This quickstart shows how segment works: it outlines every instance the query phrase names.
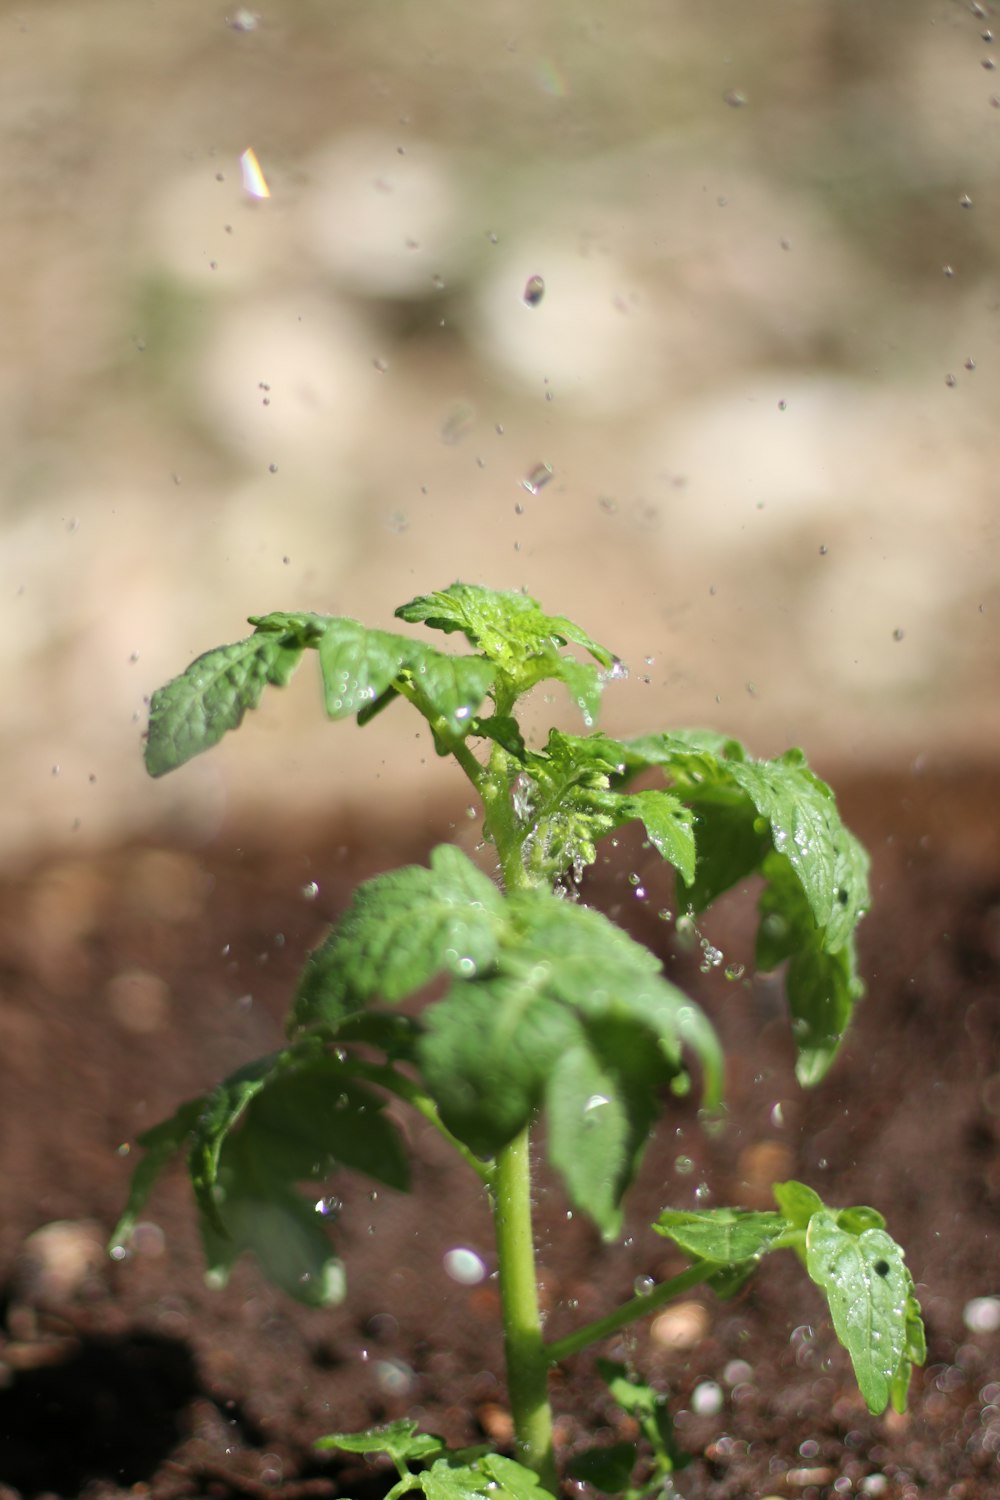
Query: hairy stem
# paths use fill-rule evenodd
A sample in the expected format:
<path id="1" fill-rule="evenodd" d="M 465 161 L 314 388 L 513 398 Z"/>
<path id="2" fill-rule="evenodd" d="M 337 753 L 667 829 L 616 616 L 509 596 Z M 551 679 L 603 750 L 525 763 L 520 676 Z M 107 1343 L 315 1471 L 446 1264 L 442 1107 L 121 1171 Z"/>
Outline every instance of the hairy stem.
<path id="1" fill-rule="evenodd" d="M 530 1195 L 529 1133 L 526 1127 L 497 1155 L 492 1200 L 498 1261 L 508 1389 L 515 1432 L 518 1459 L 537 1474 L 543 1486 L 555 1495 L 558 1484 L 554 1460 L 552 1418 L 548 1392 L 549 1358 L 543 1341 L 538 1302 Z"/>

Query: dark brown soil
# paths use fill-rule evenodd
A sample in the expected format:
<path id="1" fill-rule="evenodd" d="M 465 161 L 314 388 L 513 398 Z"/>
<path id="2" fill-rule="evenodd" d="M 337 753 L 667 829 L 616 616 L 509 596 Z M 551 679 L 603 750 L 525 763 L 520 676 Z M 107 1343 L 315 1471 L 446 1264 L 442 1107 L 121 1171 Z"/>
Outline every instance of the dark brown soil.
<path id="1" fill-rule="evenodd" d="M 402 1198 L 355 1179 L 338 1182 L 337 1242 L 347 1261 L 350 1295 L 343 1308 L 313 1313 L 283 1300 L 246 1264 L 223 1293 L 205 1289 L 186 1187 L 176 1176 L 154 1198 L 131 1260 L 115 1265 L 95 1251 L 122 1205 L 130 1163 L 119 1147 L 225 1071 L 279 1043 L 284 1006 L 300 960 L 360 878 L 423 854 L 446 828 L 364 836 L 354 825 L 277 853 L 221 846 L 197 854 L 160 845 L 43 865 L 0 886 L 0 1184 L 0 1312 L 0 1496 L 119 1497 L 374 1496 L 379 1472 L 311 1451 L 316 1436 L 410 1413 L 454 1441 L 507 1436 L 494 1280 L 465 1288 L 448 1279 L 441 1258 L 449 1247 L 472 1247 L 490 1263 L 487 1214 L 475 1181 L 420 1124 L 407 1127 L 416 1160 L 415 1193 Z M 779 985 L 704 976 L 656 912 L 671 902 L 666 878 L 637 843 L 623 844 L 586 893 L 653 944 L 715 1016 L 730 1049 L 730 1126 L 720 1138 L 705 1138 L 687 1104 L 662 1124 L 636 1189 L 627 1245 L 607 1250 L 543 1180 L 539 1190 L 540 1250 L 550 1331 L 564 1332 L 629 1294 L 636 1277 L 679 1269 L 667 1245 L 644 1228 L 660 1206 L 692 1204 L 701 1184 L 709 1202 L 764 1203 L 768 1182 L 794 1175 L 814 1184 L 830 1202 L 873 1202 L 907 1250 L 929 1324 L 930 1355 L 904 1418 L 868 1416 L 816 1294 L 790 1257 L 776 1257 L 734 1303 L 700 1299 L 706 1332 L 696 1349 L 673 1349 L 644 1326 L 601 1352 L 627 1357 L 671 1395 L 681 1442 L 695 1458 L 676 1483 L 687 1500 L 796 1495 L 980 1500 L 1000 1494 L 1000 1334 L 967 1327 L 968 1303 L 1000 1295 L 1000 776 L 975 772 L 948 780 L 921 773 L 840 787 L 843 809 L 875 853 L 875 905 L 861 945 L 870 989 L 849 1044 L 828 1081 L 808 1096 L 795 1087 Z M 560 1434 L 567 1450 L 588 1435 L 626 1431 L 582 1356 L 553 1382 Z M 749 962 L 752 900 L 742 897 L 705 925 L 731 964 Z M 64 1244 L 27 1236 L 52 1221 L 69 1221 Z M 717 1415 L 695 1414 L 715 1397 Z"/>

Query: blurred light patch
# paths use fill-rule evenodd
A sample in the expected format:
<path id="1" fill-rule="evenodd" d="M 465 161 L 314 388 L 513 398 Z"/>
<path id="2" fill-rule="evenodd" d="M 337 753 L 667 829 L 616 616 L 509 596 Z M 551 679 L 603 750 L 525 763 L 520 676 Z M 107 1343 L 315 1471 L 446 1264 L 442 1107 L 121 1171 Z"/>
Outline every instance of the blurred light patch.
<path id="1" fill-rule="evenodd" d="M 247 147 L 240 157 L 240 166 L 244 191 L 250 196 L 256 199 L 267 199 L 271 197 L 271 192 L 255 152 L 252 147 Z"/>
<path id="2" fill-rule="evenodd" d="M 550 59 L 540 58 L 536 68 L 536 75 L 540 86 L 543 92 L 554 98 L 565 98 L 569 92 L 569 85 L 564 75 Z"/>

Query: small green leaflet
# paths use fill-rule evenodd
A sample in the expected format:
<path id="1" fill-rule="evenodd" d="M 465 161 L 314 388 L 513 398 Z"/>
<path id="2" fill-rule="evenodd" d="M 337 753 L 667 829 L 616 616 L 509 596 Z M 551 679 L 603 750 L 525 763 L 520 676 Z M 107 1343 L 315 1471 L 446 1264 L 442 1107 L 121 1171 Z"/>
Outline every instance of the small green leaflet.
<path id="1" fill-rule="evenodd" d="M 596 840 L 631 820 L 643 822 L 650 840 L 664 859 L 676 866 L 686 880 L 694 878 L 695 848 L 691 813 L 672 791 L 652 789 L 629 795 L 609 788 L 625 764 L 624 746 L 602 735 L 574 736 L 551 730 L 545 750 L 523 756 L 528 825 L 532 830 L 526 843 L 526 862 L 534 872 L 551 880 L 570 870 L 576 879 L 596 858 Z"/>
<path id="2" fill-rule="evenodd" d="M 318 650 L 326 712 L 333 720 L 355 715 L 364 723 L 375 709 L 401 693 L 410 695 L 431 725 L 439 751 L 476 729 L 475 715 L 491 689 L 496 670 L 482 656 L 453 656 L 401 635 L 367 628 L 352 619 L 277 612 L 249 620 L 257 628 L 251 637 L 200 656 L 179 676 L 153 694 L 145 759 L 150 775 L 161 776 L 218 743 L 225 733 L 240 726 L 246 711 L 258 707 L 265 685 L 286 686 L 306 649 Z"/>
<path id="3" fill-rule="evenodd" d="M 239 1070 L 209 1094 L 184 1105 L 173 1118 L 138 1139 L 146 1154 L 135 1171 L 126 1208 L 111 1243 L 125 1245 L 157 1177 L 174 1155 L 186 1149 L 210 1279 L 223 1285 L 238 1257 L 251 1250 L 270 1279 L 290 1295 L 312 1305 L 328 1305 L 343 1298 L 344 1278 L 339 1260 L 332 1254 L 325 1219 L 297 1190 L 296 1184 L 323 1181 L 337 1166 L 357 1170 L 399 1190 L 408 1187 L 408 1161 L 396 1127 L 382 1111 L 383 1099 L 352 1074 L 352 1063 L 329 1053 L 314 1037 Z"/>
<path id="4" fill-rule="evenodd" d="M 863 1205 L 837 1210 L 828 1208 L 814 1191 L 802 1183 L 791 1181 L 773 1185 L 779 1213 L 726 1209 L 699 1211 L 664 1210 L 652 1226 L 694 1259 L 734 1266 L 753 1262 L 775 1249 L 793 1249 L 805 1263 L 809 1276 L 826 1294 L 836 1334 L 850 1356 L 861 1392 L 873 1414 L 883 1411 L 891 1401 L 896 1410 L 904 1411 L 912 1366 L 924 1363 L 926 1349 L 920 1309 L 902 1251 L 886 1231 L 881 1214 Z"/>
<path id="5" fill-rule="evenodd" d="M 583 629 L 564 617 L 547 615 L 533 598 L 523 593 L 492 591 L 481 586 L 456 583 L 444 589 L 414 599 L 396 610 L 396 616 L 410 623 L 422 623 L 446 633 L 462 632 L 472 646 L 507 673 L 515 672 L 526 657 L 544 654 L 552 645 L 563 646 L 571 643 L 583 646 L 604 668 L 611 668 L 615 661 L 614 654 L 591 638 Z"/>
<path id="6" fill-rule="evenodd" d="M 761 865 L 767 882 L 758 903 L 761 916 L 756 949 L 756 966 L 762 970 L 774 969 L 787 958 L 786 991 L 797 1049 L 796 1074 L 803 1087 L 813 1086 L 825 1076 L 840 1046 L 856 1004 L 865 991 L 857 971 L 856 949 L 852 938 L 836 951 L 828 947 L 824 930 L 817 928 L 796 872 L 785 857 L 770 850 Z"/>
<path id="7" fill-rule="evenodd" d="M 620 782 L 648 767 L 659 766 L 672 782 L 672 790 L 691 810 L 697 855 L 693 873 L 680 869 L 688 898 L 696 912 L 705 908 L 723 891 L 759 871 L 768 881 L 762 897 L 756 962 L 764 969 L 788 960 L 787 988 L 798 1051 L 797 1077 L 805 1087 L 820 1081 L 830 1066 L 863 987 L 857 973 L 854 932 L 869 903 L 867 854 L 841 822 L 830 788 L 809 770 L 800 751 L 793 750 L 773 761 L 754 761 L 739 742 L 702 731 L 643 737 L 622 742 Z"/>
<path id="8" fill-rule="evenodd" d="M 482 1449 L 449 1450 L 439 1437 L 418 1432 L 415 1421 L 404 1419 L 359 1433 L 334 1434 L 318 1439 L 315 1445 L 320 1450 L 338 1449 L 363 1454 L 387 1453 L 401 1478 L 387 1493 L 386 1500 L 393 1500 L 412 1491 L 422 1492 L 430 1500 L 554 1500 L 532 1471 L 504 1456 Z M 426 1464 L 430 1466 L 413 1473 L 410 1464 Z"/>
<path id="9" fill-rule="evenodd" d="M 756 1212 L 727 1208 L 697 1211 L 664 1210 L 652 1226 L 659 1233 L 669 1238 L 690 1256 L 729 1266 L 760 1259 L 788 1229 L 789 1225 L 783 1214 L 775 1212 Z"/>
<path id="10" fill-rule="evenodd" d="M 807 1232 L 807 1267 L 810 1277 L 826 1294 L 836 1334 L 851 1358 L 860 1390 L 872 1412 L 881 1413 L 892 1400 L 897 1409 L 904 1409 L 912 1363 L 922 1361 L 924 1349 L 920 1311 L 901 1249 L 882 1228 L 867 1228 L 857 1235 L 842 1227 L 843 1216 L 824 1210 L 812 1215 Z"/>
<path id="11" fill-rule="evenodd" d="M 456 583 L 443 590 L 419 597 L 396 609 L 396 616 L 410 623 L 421 623 L 446 633 L 460 632 L 497 672 L 495 699 L 507 706 L 542 680 L 558 680 L 564 682 L 587 723 L 592 723 L 598 710 L 602 683 L 595 666 L 560 654 L 560 649 L 570 643 L 583 647 L 606 671 L 614 669 L 616 657 L 566 617 L 546 615 L 536 601 L 523 593 L 492 591 L 479 586 Z"/>
<path id="12" fill-rule="evenodd" d="M 419 1462 L 436 1457 L 446 1450 L 444 1439 L 432 1434 L 419 1432 L 417 1422 L 411 1419 L 400 1419 L 390 1423 L 358 1432 L 329 1434 L 315 1441 L 315 1447 L 320 1450 L 338 1449 L 356 1453 L 386 1453 L 402 1475 L 409 1462 Z"/>
<path id="13" fill-rule="evenodd" d="M 258 707 L 265 685 L 286 686 L 300 659 L 304 645 L 292 635 L 284 636 L 267 633 L 209 651 L 196 659 L 184 673 L 153 693 L 150 706 L 149 728 L 145 754 L 146 768 L 150 775 L 158 778 L 218 743 L 225 733 L 240 726 L 246 711 Z"/>

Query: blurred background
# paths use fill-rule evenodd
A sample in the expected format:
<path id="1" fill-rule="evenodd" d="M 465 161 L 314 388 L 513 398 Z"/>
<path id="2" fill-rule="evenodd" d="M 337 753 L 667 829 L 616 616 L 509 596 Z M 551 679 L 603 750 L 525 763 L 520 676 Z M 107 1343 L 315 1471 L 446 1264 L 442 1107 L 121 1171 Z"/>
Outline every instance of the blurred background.
<path id="1" fill-rule="evenodd" d="M 167 826 L 194 844 L 247 825 L 287 832 L 353 803 L 396 819 L 434 793 L 433 750 L 411 753 L 418 724 L 401 705 L 365 731 L 324 724 L 313 661 L 213 755 L 154 785 L 140 766 L 147 695 L 202 650 L 248 633 L 246 615 L 282 609 L 345 613 L 390 629 L 395 605 L 456 578 L 528 591 L 617 650 L 631 673 L 607 688 L 604 726 L 625 733 L 696 723 L 740 734 L 762 755 L 801 742 L 822 772 L 995 760 L 998 725 L 998 410 L 1000 406 L 1000 46 L 986 7 L 963 0 L 713 0 L 579 0 L 567 7 L 508 0 L 264 0 L 244 8 L 191 0 L 32 0 L 0 9 L 0 266 L 0 545 L 3 623 L 0 858 L 103 843 Z"/>

